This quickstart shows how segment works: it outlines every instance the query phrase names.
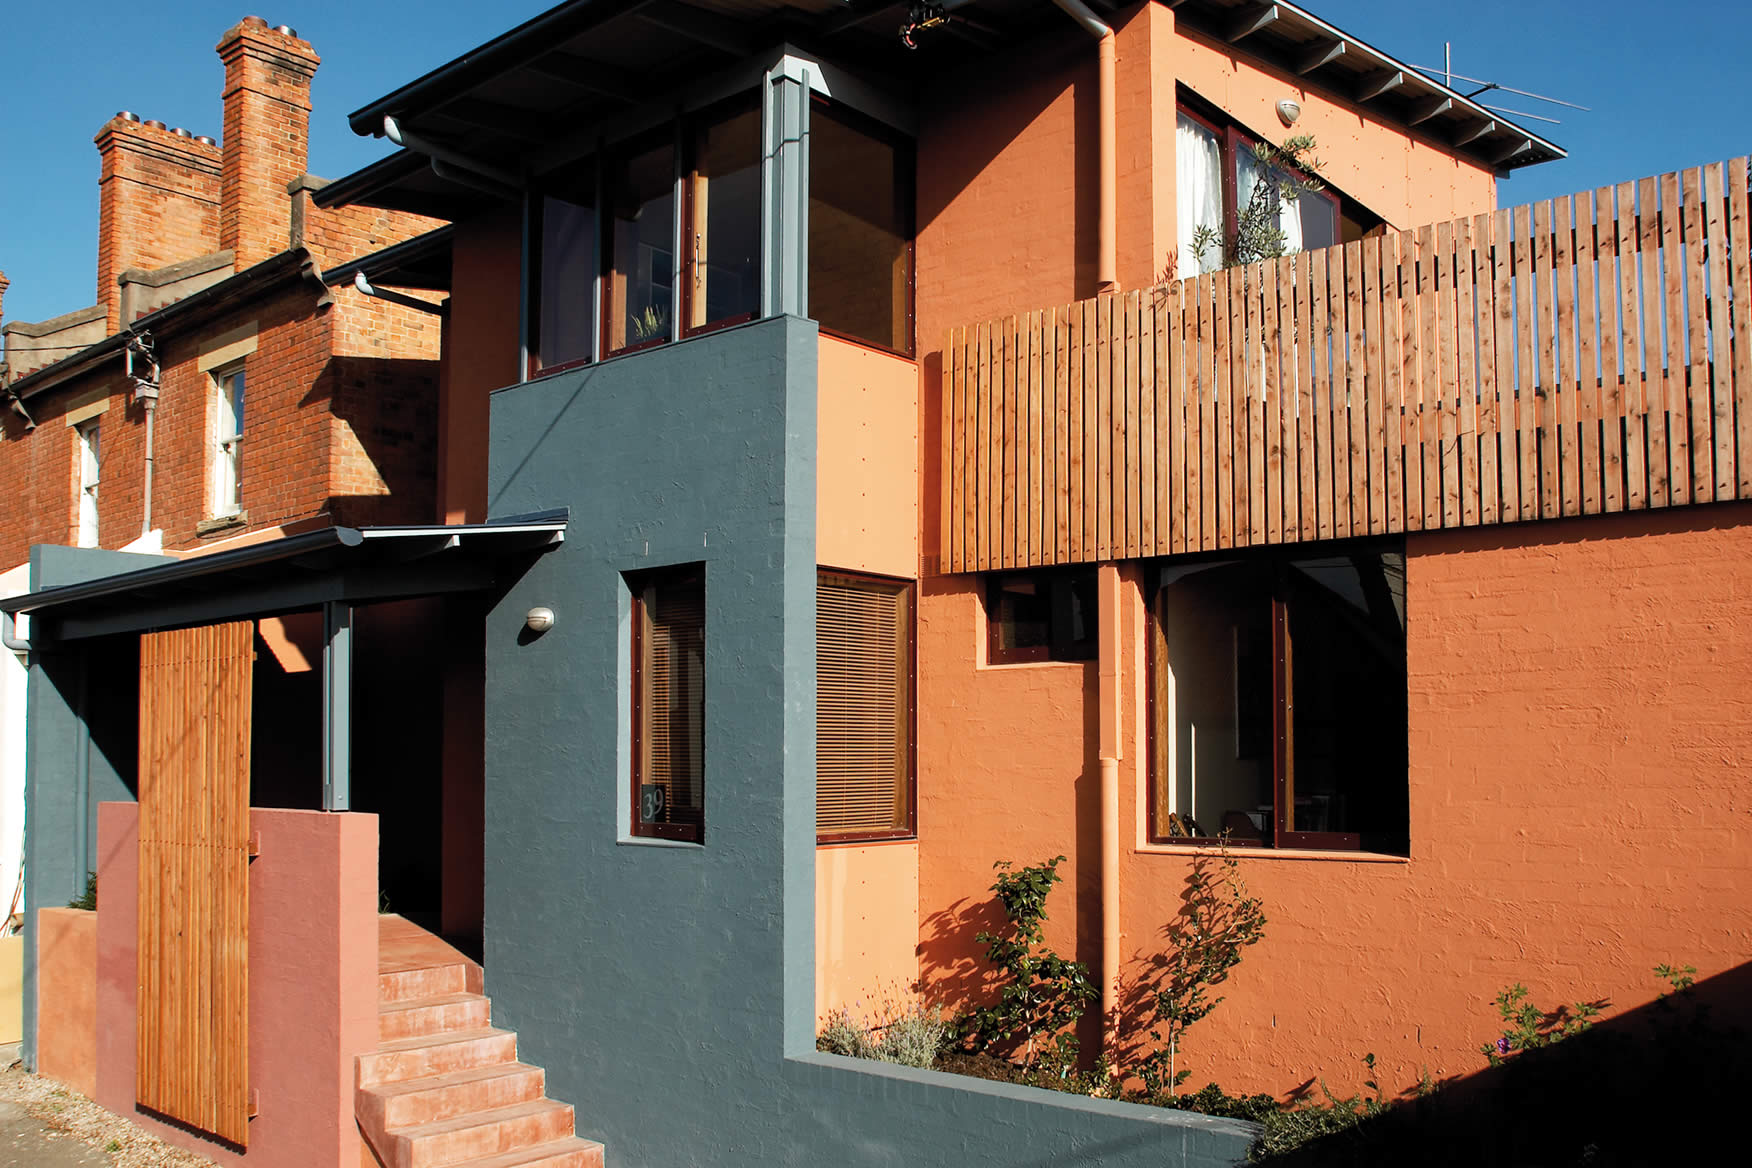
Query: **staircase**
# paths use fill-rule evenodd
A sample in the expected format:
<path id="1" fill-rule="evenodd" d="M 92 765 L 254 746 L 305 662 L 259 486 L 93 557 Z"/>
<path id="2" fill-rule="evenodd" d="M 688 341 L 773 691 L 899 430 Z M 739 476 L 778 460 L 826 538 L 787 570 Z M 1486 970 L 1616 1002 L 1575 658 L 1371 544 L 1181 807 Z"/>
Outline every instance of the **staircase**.
<path id="1" fill-rule="evenodd" d="M 516 1034 L 491 1027 L 490 1002 L 482 993 L 481 968 L 437 937 L 396 915 L 380 916 L 379 985 L 379 1047 L 357 1059 L 358 1085 L 356 1115 L 362 1131 L 381 1168 L 603 1168 L 603 1145 L 575 1137 L 573 1106 L 546 1098 L 544 1070 L 516 1061 Z"/>

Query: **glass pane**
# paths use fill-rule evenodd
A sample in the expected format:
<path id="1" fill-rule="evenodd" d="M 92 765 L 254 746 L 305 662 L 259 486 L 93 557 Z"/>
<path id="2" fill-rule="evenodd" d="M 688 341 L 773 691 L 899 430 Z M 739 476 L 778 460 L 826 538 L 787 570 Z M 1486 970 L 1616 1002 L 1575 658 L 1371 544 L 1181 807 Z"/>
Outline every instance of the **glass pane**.
<path id="1" fill-rule="evenodd" d="M 591 357 L 594 338 L 593 282 L 595 273 L 596 214 L 591 199 L 574 195 L 568 198 L 545 197 L 542 206 L 538 335 L 536 339 L 538 367 L 551 367 Z"/>
<path id="2" fill-rule="evenodd" d="M 1005 650 L 1050 646 L 1051 642 L 1052 616 L 1051 584 L 1029 577 L 1012 577 L 999 580 L 997 585 L 998 601 L 992 617 L 998 624 L 998 648 Z"/>
<path id="3" fill-rule="evenodd" d="M 1292 829 L 1299 832 L 1353 834 L 1364 849 L 1400 852 L 1408 836 L 1404 560 L 1402 554 L 1361 553 L 1351 556 L 1294 562 L 1285 576 L 1284 591 L 1291 649 Z"/>
<path id="4" fill-rule="evenodd" d="M 760 164 L 760 111 L 755 108 L 702 128 L 695 139 L 695 168 L 691 176 L 693 272 L 689 327 L 738 319 L 752 319 L 759 311 L 761 171 Z"/>
<path id="5" fill-rule="evenodd" d="M 674 197 L 674 148 L 668 143 L 619 159 L 609 185 L 612 221 L 607 348 L 610 352 L 666 339 L 670 334 L 674 275 L 673 236 L 675 212 Z"/>
<path id="6" fill-rule="evenodd" d="M 641 723 L 643 764 L 640 776 L 641 822 L 656 825 L 700 825 L 703 821 L 704 633 L 703 579 L 694 574 L 647 585 L 641 596 L 645 622 L 642 661 Z"/>
<path id="7" fill-rule="evenodd" d="M 1329 198 L 1319 193 L 1303 193 L 1296 201 L 1296 208 L 1299 218 L 1303 250 L 1313 250 L 1332 246 L 1339 242 L 1337 209 Z"/>
<path id="8" fill-rule="evenodd" d="M 1157 735 L 1167 739 L 1159 744 L 1158 800 L 1155 833 L 1161 837 L 1229 834 L 1233 842 L 1258 845 L 1272 840 L 1274 773 L 1270 737 L 1274 707 L 1270 653 L 1272 568 L 1268 562 L 1216 564 L 1189 570 L 1164 580 L 1158 606 L 1165 660 L 1158 661 Z"/>
<path id="9" fill-rule="evenodd" d="M 824 328 L 895 350 L 910 351 L 911 252 L 909 245 L 911 188 L 906 162 L 897 146 L 853 128 L 819 105 L 810 112 L 809 311 Z"/>
<path id="10" fill-rule="evenodd" d="M 1216 270 L 1221 266 L 1221 238 L 1224 216 L 1219 141 L 1216 133 L 1184 113 L 1179 113 L 1177 123 L 1176 154 L 1176 191 L 1179 255 L 1178 277 L 1185 278 Z M 1202 226 L 1216 235 L 1201 249 L 1194 243 Z"/>

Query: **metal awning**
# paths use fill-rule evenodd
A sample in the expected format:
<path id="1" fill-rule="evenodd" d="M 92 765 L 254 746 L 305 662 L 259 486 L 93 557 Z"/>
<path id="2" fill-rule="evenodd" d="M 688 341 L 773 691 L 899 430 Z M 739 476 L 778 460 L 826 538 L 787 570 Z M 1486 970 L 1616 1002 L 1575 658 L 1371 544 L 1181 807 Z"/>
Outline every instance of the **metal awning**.
<path id="1" fill-rule="evenodd" d="M 37 644 L 268 615 L 338 604 L 360 604 L 490 588 L 522 557 L 539 554 L 563 541 L 569 508 L 464 525 L 335 527 L 0 600 L 0 612 L 32 617 L 31 641 Z"/>

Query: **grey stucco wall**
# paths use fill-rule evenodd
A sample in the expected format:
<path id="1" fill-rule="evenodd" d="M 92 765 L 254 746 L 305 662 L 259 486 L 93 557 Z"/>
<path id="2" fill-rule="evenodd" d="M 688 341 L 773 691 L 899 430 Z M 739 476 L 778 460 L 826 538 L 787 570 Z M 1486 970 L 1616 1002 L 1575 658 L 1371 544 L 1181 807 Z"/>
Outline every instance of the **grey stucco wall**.
<path id="1" fill-rule="evenodd" d="M 1252 1130 L 1245 1125 L 838 1059 L 813 1052 L 816 329 L 810 321 L 781 317 L 500 391 L 492 405 L 490 511 L 498 516 L 568 505 L 574 516 L 566 539 L 499 597 L 487 620 L 485 958 L 496 1023 L 518 1030 L 523 1059 L 546 1067 L 550 1094 L 576 1104 L 580 1133 L 605 1141 L 614 1168 L 666 1165 L 1229 1164 L 1243 1157 Z M 626 571 L 703 560 L 706 580 L 706 824 L 704 845 L 652 846 L 623 839 L 628 789 Z M 523 632 L 524 613 L 540 604 L 556 611 L 556 627 L 536 639 Z"/>
<path id="2" fill-rule="evenodd" d="M 63 906 L 83 891 L 87 873 L 96 869 L 96 813 L 99 802 L 134 798 L 129 786 L 137 766 L 135 727 L 137 720 L 137 639 L 113 638 L 58 647 L 34 631 L 27 683 L 26 750 L 23 1054 L 27 1066 L 34 1067 L 37 1011 L 35 908 Z M 170 562 L 170 557 L 45 545 L 31 548 L 31 591 L 71 584 Z M 82 726 L 81 704 L 87 713 Z"/>

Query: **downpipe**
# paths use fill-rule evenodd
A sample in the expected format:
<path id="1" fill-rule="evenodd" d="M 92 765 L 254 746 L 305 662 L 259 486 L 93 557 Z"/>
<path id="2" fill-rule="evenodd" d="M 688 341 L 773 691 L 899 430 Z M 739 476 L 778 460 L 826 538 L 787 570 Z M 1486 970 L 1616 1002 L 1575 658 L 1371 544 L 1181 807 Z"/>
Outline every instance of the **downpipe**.
<path id="1" fill-rule="evenodd" d="M 1098 108 L 1097 289 L 1098 295 L 1118 292 L 1116 223 L 1117 214 L 1116 51 L 1115 31 L 1079 0 L 1054 0 L 1055 4 L 1098 41 Z"/>

